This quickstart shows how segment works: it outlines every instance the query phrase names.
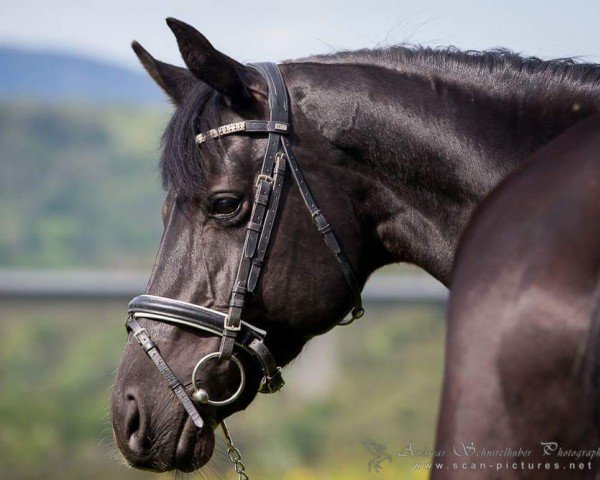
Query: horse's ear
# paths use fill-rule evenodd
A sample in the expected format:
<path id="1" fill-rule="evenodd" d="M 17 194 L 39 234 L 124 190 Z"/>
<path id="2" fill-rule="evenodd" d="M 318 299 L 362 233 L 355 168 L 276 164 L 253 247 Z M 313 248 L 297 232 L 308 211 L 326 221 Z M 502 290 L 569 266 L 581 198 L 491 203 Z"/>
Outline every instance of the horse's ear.
<path id="1" fill-rule="evenodd" d="M 189 90 L 198 81 L 187 69 L 168 64 L 157 60 L 136 41 L 132 41 L 132 48 L 145 69 L 152 78 L 165 92 L 171 99 L 175 105 L 179 105 Z"/>
<path id="2" fill-rule="evenodd" d="M 223 94 L 230 102 L 233 107 L 245 108 L 258 101 L 264 100 L 267 95 L 267 88 L 263 79 L 255 70 L 238 62 L 215 49 L 201 33 L 189 25 L 176 19 L 168 18 L 167 23 L 175 35 L 183 59 L 189 70 L 199 79 Z"/>

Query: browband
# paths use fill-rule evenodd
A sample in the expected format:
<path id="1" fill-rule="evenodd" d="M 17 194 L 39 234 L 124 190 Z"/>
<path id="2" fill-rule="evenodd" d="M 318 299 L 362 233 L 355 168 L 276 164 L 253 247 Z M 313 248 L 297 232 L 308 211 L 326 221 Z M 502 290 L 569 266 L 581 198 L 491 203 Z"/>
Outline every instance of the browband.
<path id="1" fill-rule="evenodd" d="M 217 128 L 211 129 L 206 132 L 198 134 L 195 138 L 197 144 L 203 143 L 210 138 L 216 138 L 222 136 L 240 132 L 257 133 L 287 133 L 289 129 L 289 124 L 282 122 L 269 121 L 261 120 L 248 120 L 224 125 Z"/>

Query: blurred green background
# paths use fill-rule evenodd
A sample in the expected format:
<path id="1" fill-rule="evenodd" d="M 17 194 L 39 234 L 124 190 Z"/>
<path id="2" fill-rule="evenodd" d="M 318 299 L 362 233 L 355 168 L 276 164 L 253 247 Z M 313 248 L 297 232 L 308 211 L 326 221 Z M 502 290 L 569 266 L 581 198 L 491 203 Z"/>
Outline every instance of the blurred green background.
<path id="1" fill-rule="evenodd" d="M 0 264 L 1 268 L 88 269 L 150 269 L 161 232 L 160 207 L 163 196 L 156 171 L 160 134 L 171 112 L 167 106 L 145 105 L 52 104 L 19 100 L 0 102 Z M 379 307 L 368 308 L 366 316 L 350 328 L 339 328 L 315 342 L 287 369 L 288 385 L 279 395 L 258 397 L 248 410 L 234 416 L 229 425 L 254 479 L 297 479 L 426 478 L 427 470 L 414 470 L 412 460 L 396 458 L 379 473 L 367 472 L 371 455 L 361 442 L 370 440 L 383 444 L 392 455 L 409 443 L 432 448 L 442 367 L 443 345 L 443 312 L 434 307 Z M 42 300 L 6 300 L 0 302 L 0 478 L 5 479 L 131 479 L 155 476 L 127 468 L 113 446 L 108 414 L 108 397 L 124 340 L 124 301 Z M 219 438 L 218 451 L 204 473 L 206 478 L 235 478 L 230 464 L 225 460 L 223 440 Z"/>
<path id="2" fill-rule="evenodd" d="M 231 419 L 228 425 L 254 479 L 301 479 L 425 478 L 426 471 L 415 471 L 412 464 L 419 459 L 394 458 L 392 464 L 384 463 L 382 473 L 369 473 L 367 469 L 371 455 L 360 441 L 372 440 L 385 445 L 391 455 L 401 450 L 411 441 L 418 446 L 432 448 L 442 363 L 442 314 L 433 309 L 372 309 L 362 323 L 328 335 L 325 341 L 335 345 L 334 373 L 328 388 L 317 393 L 301 391 L 310 388 L 310 382 L 295 384 L 294 371 L 311 354 L 310 348 L 288 369 L 286 389 L 274 396 L 259 396 L 251 406 Z M 2 381 L 0 400 L 0 467 L 3 479 L 139 479 L 156 476 L 126 468 L 113 446 L 108 415 L 108 399 L 114 370 L 117 365 L 124 339 L 122 324 L 123 304 L 42 302 L 31 305 L 10 302 L 0 307 L 0 377 Z M 230 464 L 225 460 L 223 439 L 218 435 L 218 452 L 208 465 L 206 478 L 235 478 Z"/>

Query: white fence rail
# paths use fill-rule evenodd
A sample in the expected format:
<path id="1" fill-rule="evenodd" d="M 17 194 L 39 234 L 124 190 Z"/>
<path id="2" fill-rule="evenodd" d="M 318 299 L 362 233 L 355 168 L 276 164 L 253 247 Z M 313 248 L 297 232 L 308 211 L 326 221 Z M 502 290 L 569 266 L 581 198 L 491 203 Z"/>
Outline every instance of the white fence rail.
<path id="1" fill-rule="evenodd" d="M 0 269 L 0 299 L 60 299 L 64 300 L 93 299 L 128 299 L 145 291 L 148 274 L 139 272 L 91 271 L 4 270 Z M 447 289 L 434 279 L 425 275 L 377 274 L 370 279 L 365 287 L 364 294 L 365 303 L 378 304 L 431 304 L 444 303 L 447 299 Z"/>

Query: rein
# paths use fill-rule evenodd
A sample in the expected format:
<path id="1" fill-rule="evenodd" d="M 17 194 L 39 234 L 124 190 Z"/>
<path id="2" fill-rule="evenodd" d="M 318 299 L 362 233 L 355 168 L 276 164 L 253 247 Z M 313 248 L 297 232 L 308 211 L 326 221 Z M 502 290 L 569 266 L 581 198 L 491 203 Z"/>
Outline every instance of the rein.
<path id="1" fill-rule="evenodd" d="M 149 295 L 136 296 L 129 304 L 126 327 L 153 361 L 197 427 L 204 428 L 204 422 L 194 403 L 221 406 L 234 402 L 241 394 L 245 386 L 245 372 L 242 364 L 234 354 L 235 347 L 245 350 L 257 361 L 263 373 L 258 392 L 263 393 L 275 393 L 284 386 L 281 369 L 265 344 L 266 332 L 241 320 L 247 296 L 254 293 L 259 281 L 279 208 L 286 171 L 289 167 L 294 182 L 298 188 L 315 226 L 339 264 L 355 302 L 349 319 L 339 323 L 345 325 L 363 316 L 361 290 L 348 257 L 331 226 L 321 212 L 307 184 L 287 136 L 290 132 L 288 94 L 282 75 L 275 63 L 259 63 L 252 65 L 268 83 L 270 120 L 248 120 L 220 126 L 196 136 L 196 143 L 200 145 L 210 139 L 238 133 L 268 134 L 268 142 L 260 172 L 255 181 L 253 205 L 235 281 L 232 290 L 227 314 L 208 308 L 168 298 Z M 185 387 L 168 366 L 146 330 L 137 320 L 144 319 L 187 326 L 221 337 L 220 351 L 207 354 L 198 361 L 192 375 L 192 392 L 190 397 Z M 198 375 L 207 361 L 214 358 L 225 361 L 239 369 L 240 383 L 237 389 L 229 398 L 216 400 L 201 386 Z M 223 421 L 222 426 L 228 445 L 228 452 L 240 479 L 248 479 L 239 453 Z"/>

